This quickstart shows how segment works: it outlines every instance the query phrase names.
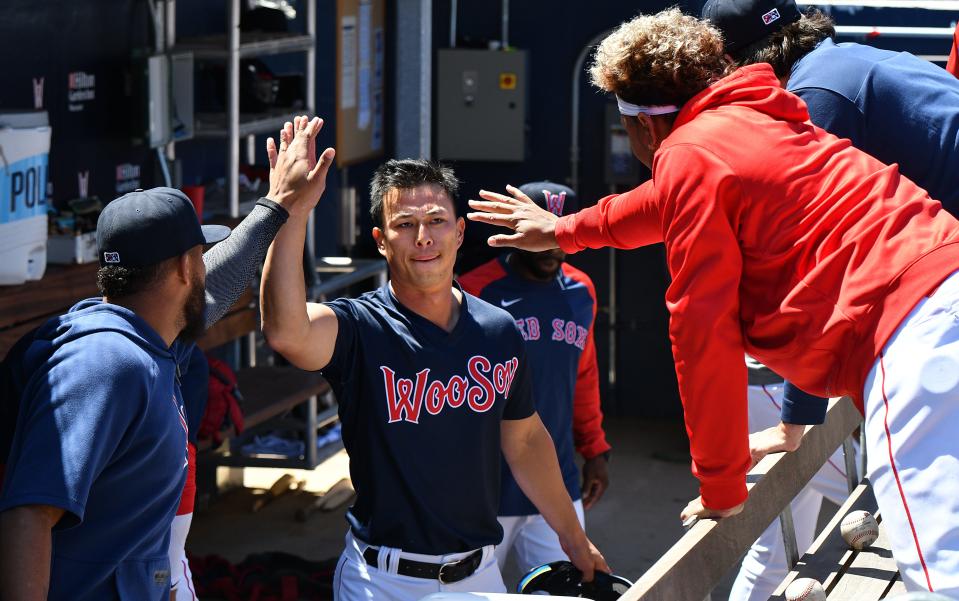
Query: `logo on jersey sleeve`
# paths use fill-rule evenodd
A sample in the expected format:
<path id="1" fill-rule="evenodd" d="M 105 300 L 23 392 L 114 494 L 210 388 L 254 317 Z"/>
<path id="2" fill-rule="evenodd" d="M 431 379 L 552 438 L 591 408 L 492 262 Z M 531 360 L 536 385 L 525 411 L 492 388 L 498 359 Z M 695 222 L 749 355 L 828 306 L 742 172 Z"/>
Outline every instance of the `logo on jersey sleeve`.
<path id="1" fill-rule="evenodd" d="M 503 363 L 492 364 L 488 358 L 478 355 L 468 359 L 466 375 L 454 375 L 445 382 L 430 378 L 430 369 L 426 368 L 416 373 L 414 378 L 398 378 L 396 371 L 387 366 L 380 366 L 384 379 L 389 423 L 403 421 L 418 423 L 422 410 L 432 415 L 438 415 L 447 407 L 457 409 L 464 405 L 478 413 L 486 412 L 493 407 L 497 395 L 507 397 L 519 364 L 518 358 L 514 357 Z"/>

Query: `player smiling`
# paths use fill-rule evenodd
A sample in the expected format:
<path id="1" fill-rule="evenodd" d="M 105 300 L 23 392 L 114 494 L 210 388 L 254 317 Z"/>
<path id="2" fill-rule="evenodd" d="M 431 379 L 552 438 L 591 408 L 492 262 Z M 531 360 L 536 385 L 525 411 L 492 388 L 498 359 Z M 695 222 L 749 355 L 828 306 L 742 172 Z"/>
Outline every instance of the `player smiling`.
<path id="1" fill-rule="evenodd" d="M 590 577 L 594 569 L 608 570 L 604 560 L 585 536 L 563 482 L 552 443 L 533 406 L 523 341 L 508 313 L 462 291 L 453 281 L 453 267 L 466 223 L 456 216 L 454 201 L 458 184 L 451 170 L 423 160 L 390 160 L 376 171 L 371 186 L 373 237 L 390 268 L 390 283 L 355 299 L 340 299 L 326 304 L 306 304 L 301 259 L 307 220 L 292 220 L 271 247 L 264 272 L 262 302 L 264 333 L 272 346 L 300 368 L 323 371 L 336 393 L 357 501 L 347 514 L 349 529 L 333 585 L 336 600 L 381 599 L 415 600 L 436 591 L 505 592 L 492 549 L 503 535 L 495 516 L 499 500 L 501 455 L 505 457 L 518 482 L 556 532 L 571 560 Z"/>

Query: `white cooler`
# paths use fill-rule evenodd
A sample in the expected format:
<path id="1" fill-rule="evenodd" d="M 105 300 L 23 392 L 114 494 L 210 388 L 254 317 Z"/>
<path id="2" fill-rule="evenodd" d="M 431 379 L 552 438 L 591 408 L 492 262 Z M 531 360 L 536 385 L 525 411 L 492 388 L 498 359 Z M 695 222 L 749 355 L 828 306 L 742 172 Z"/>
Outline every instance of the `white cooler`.
<path id="1" fill-rule="evenodd" d="M 47 231 L 47 175 L 51 133 L 46 112 L 0 113 L 0 285 L 14 285 L 41 278 L 45 272 Z"/>

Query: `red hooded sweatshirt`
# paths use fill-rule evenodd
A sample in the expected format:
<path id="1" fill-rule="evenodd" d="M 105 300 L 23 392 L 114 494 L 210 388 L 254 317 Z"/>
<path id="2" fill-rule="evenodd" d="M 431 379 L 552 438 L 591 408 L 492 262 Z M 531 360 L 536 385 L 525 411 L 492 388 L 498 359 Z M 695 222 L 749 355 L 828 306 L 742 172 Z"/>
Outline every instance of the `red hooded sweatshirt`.
<path id="1" fill-rule="evenodd" d="M 571 252 L 605 239 L 608 245 L 627 246 L 664 240 L 672 280 L 665 297 L 671 315 L 670 334 L 691 449 L 694 475 L 700 480 L 704 505 L 719 510 L 745 501 L 745 475 L 749 467 L 745 351 L 807 392 L 823 396 L 851 395 L 861 410 L 864 381 L 886 341 L 919 300 L 959 267 L 959 223 L 893 166 L 887 166 L 810 123 L 806 107 L 799 98 L 782 89 L 768 64 L 746 66 L 701 92 L 682 107 L 671 132 L 653 157 L 652 181 L 627 194 L 605 199 L 583 214 L 561 218 L 556 230 L 563 249 Z"/>

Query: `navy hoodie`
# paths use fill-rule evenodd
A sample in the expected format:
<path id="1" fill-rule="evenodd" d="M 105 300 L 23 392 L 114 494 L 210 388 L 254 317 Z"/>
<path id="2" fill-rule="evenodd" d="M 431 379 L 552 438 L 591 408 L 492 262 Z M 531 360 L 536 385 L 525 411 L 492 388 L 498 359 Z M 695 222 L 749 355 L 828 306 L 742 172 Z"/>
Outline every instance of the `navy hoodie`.
<path id="1" fill-rule="evenodd" d="M 177 509 L 186 476 L 187 429 L 179 387 L 177 360 L 186 365 L 192 345 L 174 344 L 171 349 L 149 325 L 129 309 L 88 298 L 39 328 L 17 367 L 24 389 L 0 499 L 0 511 L 23 505 L 39 504 L 60 507 L 66 512 L 53 531 L 49 600 L 125 599 L 168 600 L 170 586 L 168 552 L 171 523 Z"/>

